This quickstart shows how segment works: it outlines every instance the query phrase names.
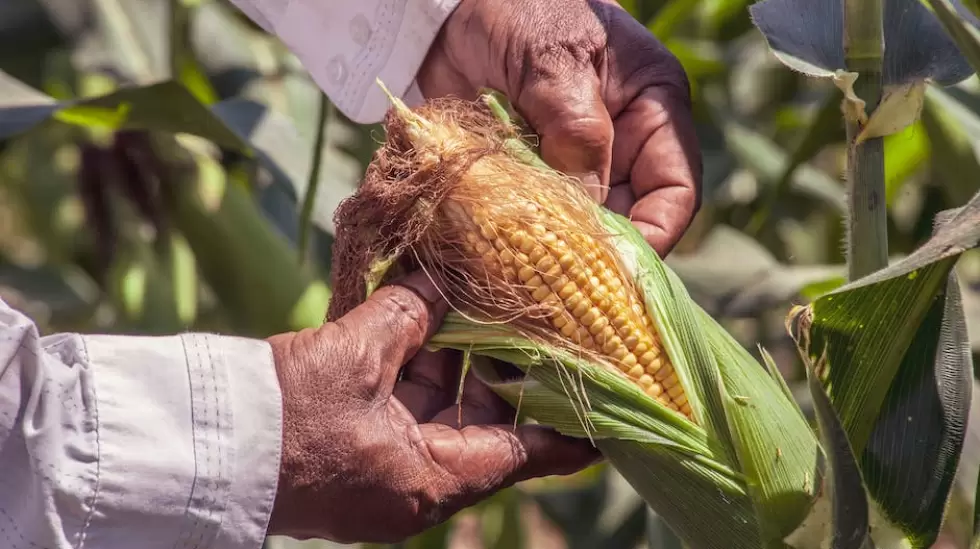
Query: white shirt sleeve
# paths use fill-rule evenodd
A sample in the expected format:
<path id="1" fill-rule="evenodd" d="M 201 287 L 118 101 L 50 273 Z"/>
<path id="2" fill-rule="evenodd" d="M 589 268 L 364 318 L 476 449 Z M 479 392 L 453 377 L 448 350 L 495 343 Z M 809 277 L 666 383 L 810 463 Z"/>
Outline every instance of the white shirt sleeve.
<path id="1" fill-rule="evenodd" d="M 40 338 L 35 324 L 0 301 L 0 548 L 15 549 L 258 549 L 262 546 L 277 486 L 281 440 L 281 396 L 269 346 L 263 341 L 203 334 L 188 334 L 166 337 L 86 336 L 65 333 Z"/>
<path id="2" fill-rule="evenodd" d="M 277 36 L 299 59 L 314 80 L 341 112 L 359 124 L 381 121 L 390 103 L 375 81 L 379 77 L 388 89 L 411 105 L 420 102 L 422 97 L 415 78 L 428 50 L 445 20 L 461 0 L 230 0 L 259 25 Z"/>

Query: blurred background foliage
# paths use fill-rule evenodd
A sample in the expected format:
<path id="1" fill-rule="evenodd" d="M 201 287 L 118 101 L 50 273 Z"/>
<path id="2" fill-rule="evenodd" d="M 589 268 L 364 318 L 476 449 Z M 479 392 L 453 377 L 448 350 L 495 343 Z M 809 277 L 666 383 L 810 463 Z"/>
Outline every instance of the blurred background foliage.
<path id="1" fill-rule="evenodd" d="M 44 331 L 156 334 L 201 330 L 259 337 L 321 323 L 326 308 L 333 210 L 355 187 L 383 132 L 378 125 L 356 126 L 331 107 L 293 56 L 224 0 L 6 0 L 0 3 L 0 297 L 31 316 Z M 720 320 L 754 353 L 761 343 L 772 353 L 806 407 L 806 392 L 797 354 L 783 324 L 788 308 L 843 283 L 844 136 L 837 88 L 792 73 L 772 57 L 748 16 L 749 0 L 620 0 L 622 4 L 681 60 L 691 80 L 704 165 L 703 206 L 687 235 L 668 259 L 700 304 Z M 614 471 L 600 465 L 571 477 L 528 481 L 458 515 L 449 523 L 399 545 L 407 549 L 561 549 L 676 548 L 676 540 Z M 891 254 L 904 256 L 927 238 L 936 212 L 962 205 L 980 189 L 980 82 L 974 77 L 952 89 L 929 88 L 921 121 L 886 140 L 886 170 Z M 973 421 L 942 545 L 965 548 L 980 457 L 980 437 Z M 980 354 L 980 253 L 968 252 L 958 266 L 974 354 Z M 325 549 L 330 543 L 269 539 L 270 549 Z M 312 181 L 315 196 L 303 204 Z"/>

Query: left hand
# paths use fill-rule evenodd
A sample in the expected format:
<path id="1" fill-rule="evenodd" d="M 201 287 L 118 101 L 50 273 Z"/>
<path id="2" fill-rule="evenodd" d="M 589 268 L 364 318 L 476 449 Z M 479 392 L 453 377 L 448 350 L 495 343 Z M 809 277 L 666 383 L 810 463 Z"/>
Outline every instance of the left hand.
<path id="1" fill-rule="evenodd" d="M 443 26 L 417 77 L 425 97 L 452 95 L 473 100 L 482 86 L 501 90 L 540 137 L 543 160 L 555 168 L 580 178 L 594 198 L 614 211 L 627 216 L 661 256 L 666 255 L 685 232 L 700 204 L 701 162 L 692 116 L 688 81 L 680 63 L 648 30 L 612 0 L 462 0 Z"/>

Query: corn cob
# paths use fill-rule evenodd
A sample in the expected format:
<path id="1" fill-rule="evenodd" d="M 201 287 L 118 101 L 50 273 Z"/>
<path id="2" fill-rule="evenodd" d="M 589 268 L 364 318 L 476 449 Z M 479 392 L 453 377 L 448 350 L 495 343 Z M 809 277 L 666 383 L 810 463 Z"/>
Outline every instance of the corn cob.
<path id="1" fill-rule="evenodd" d="M 674 368 L 665 352 L 654 325 L 634 287 L 623 282 L 614 266 L 614 260 L 595 238 L 583 233 L 575 233 L 563 238 L 542 224 L 511 219 L 501 222 L 494 222 L 484 207 L 467 205 L 462 208 L 465 213 L 464 226 L 468 226 L 464 246 L 470 257 L 477 258 L 474 270 L 477 276 L 498 278 L 506 283 L 523 289 L 530 301 L 543 307 L 552 328 L 580 347 L 604 357 L 646 393 L 671 409 L 691 418 L 692 409 Z M 534 219 L 538 208 L 533 202 L 523 202 L 520 206 L 529 214 L 519 219 Z"/>

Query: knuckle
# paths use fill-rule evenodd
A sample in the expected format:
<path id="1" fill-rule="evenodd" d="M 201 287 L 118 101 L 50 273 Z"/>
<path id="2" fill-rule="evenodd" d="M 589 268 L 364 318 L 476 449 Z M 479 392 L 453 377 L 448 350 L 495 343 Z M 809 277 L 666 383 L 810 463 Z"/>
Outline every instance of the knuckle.
<path id="1" fill-rule="evenodd" d="M 399 287 L 390 287 L 383 295 L 381 303 L 385 311 L 386 321 L 400 335 L 414 339 L 421 339 L 427 333 L 429 321 L 429 312 L 427 304 L 416 294 L 410 290 Z"/>

